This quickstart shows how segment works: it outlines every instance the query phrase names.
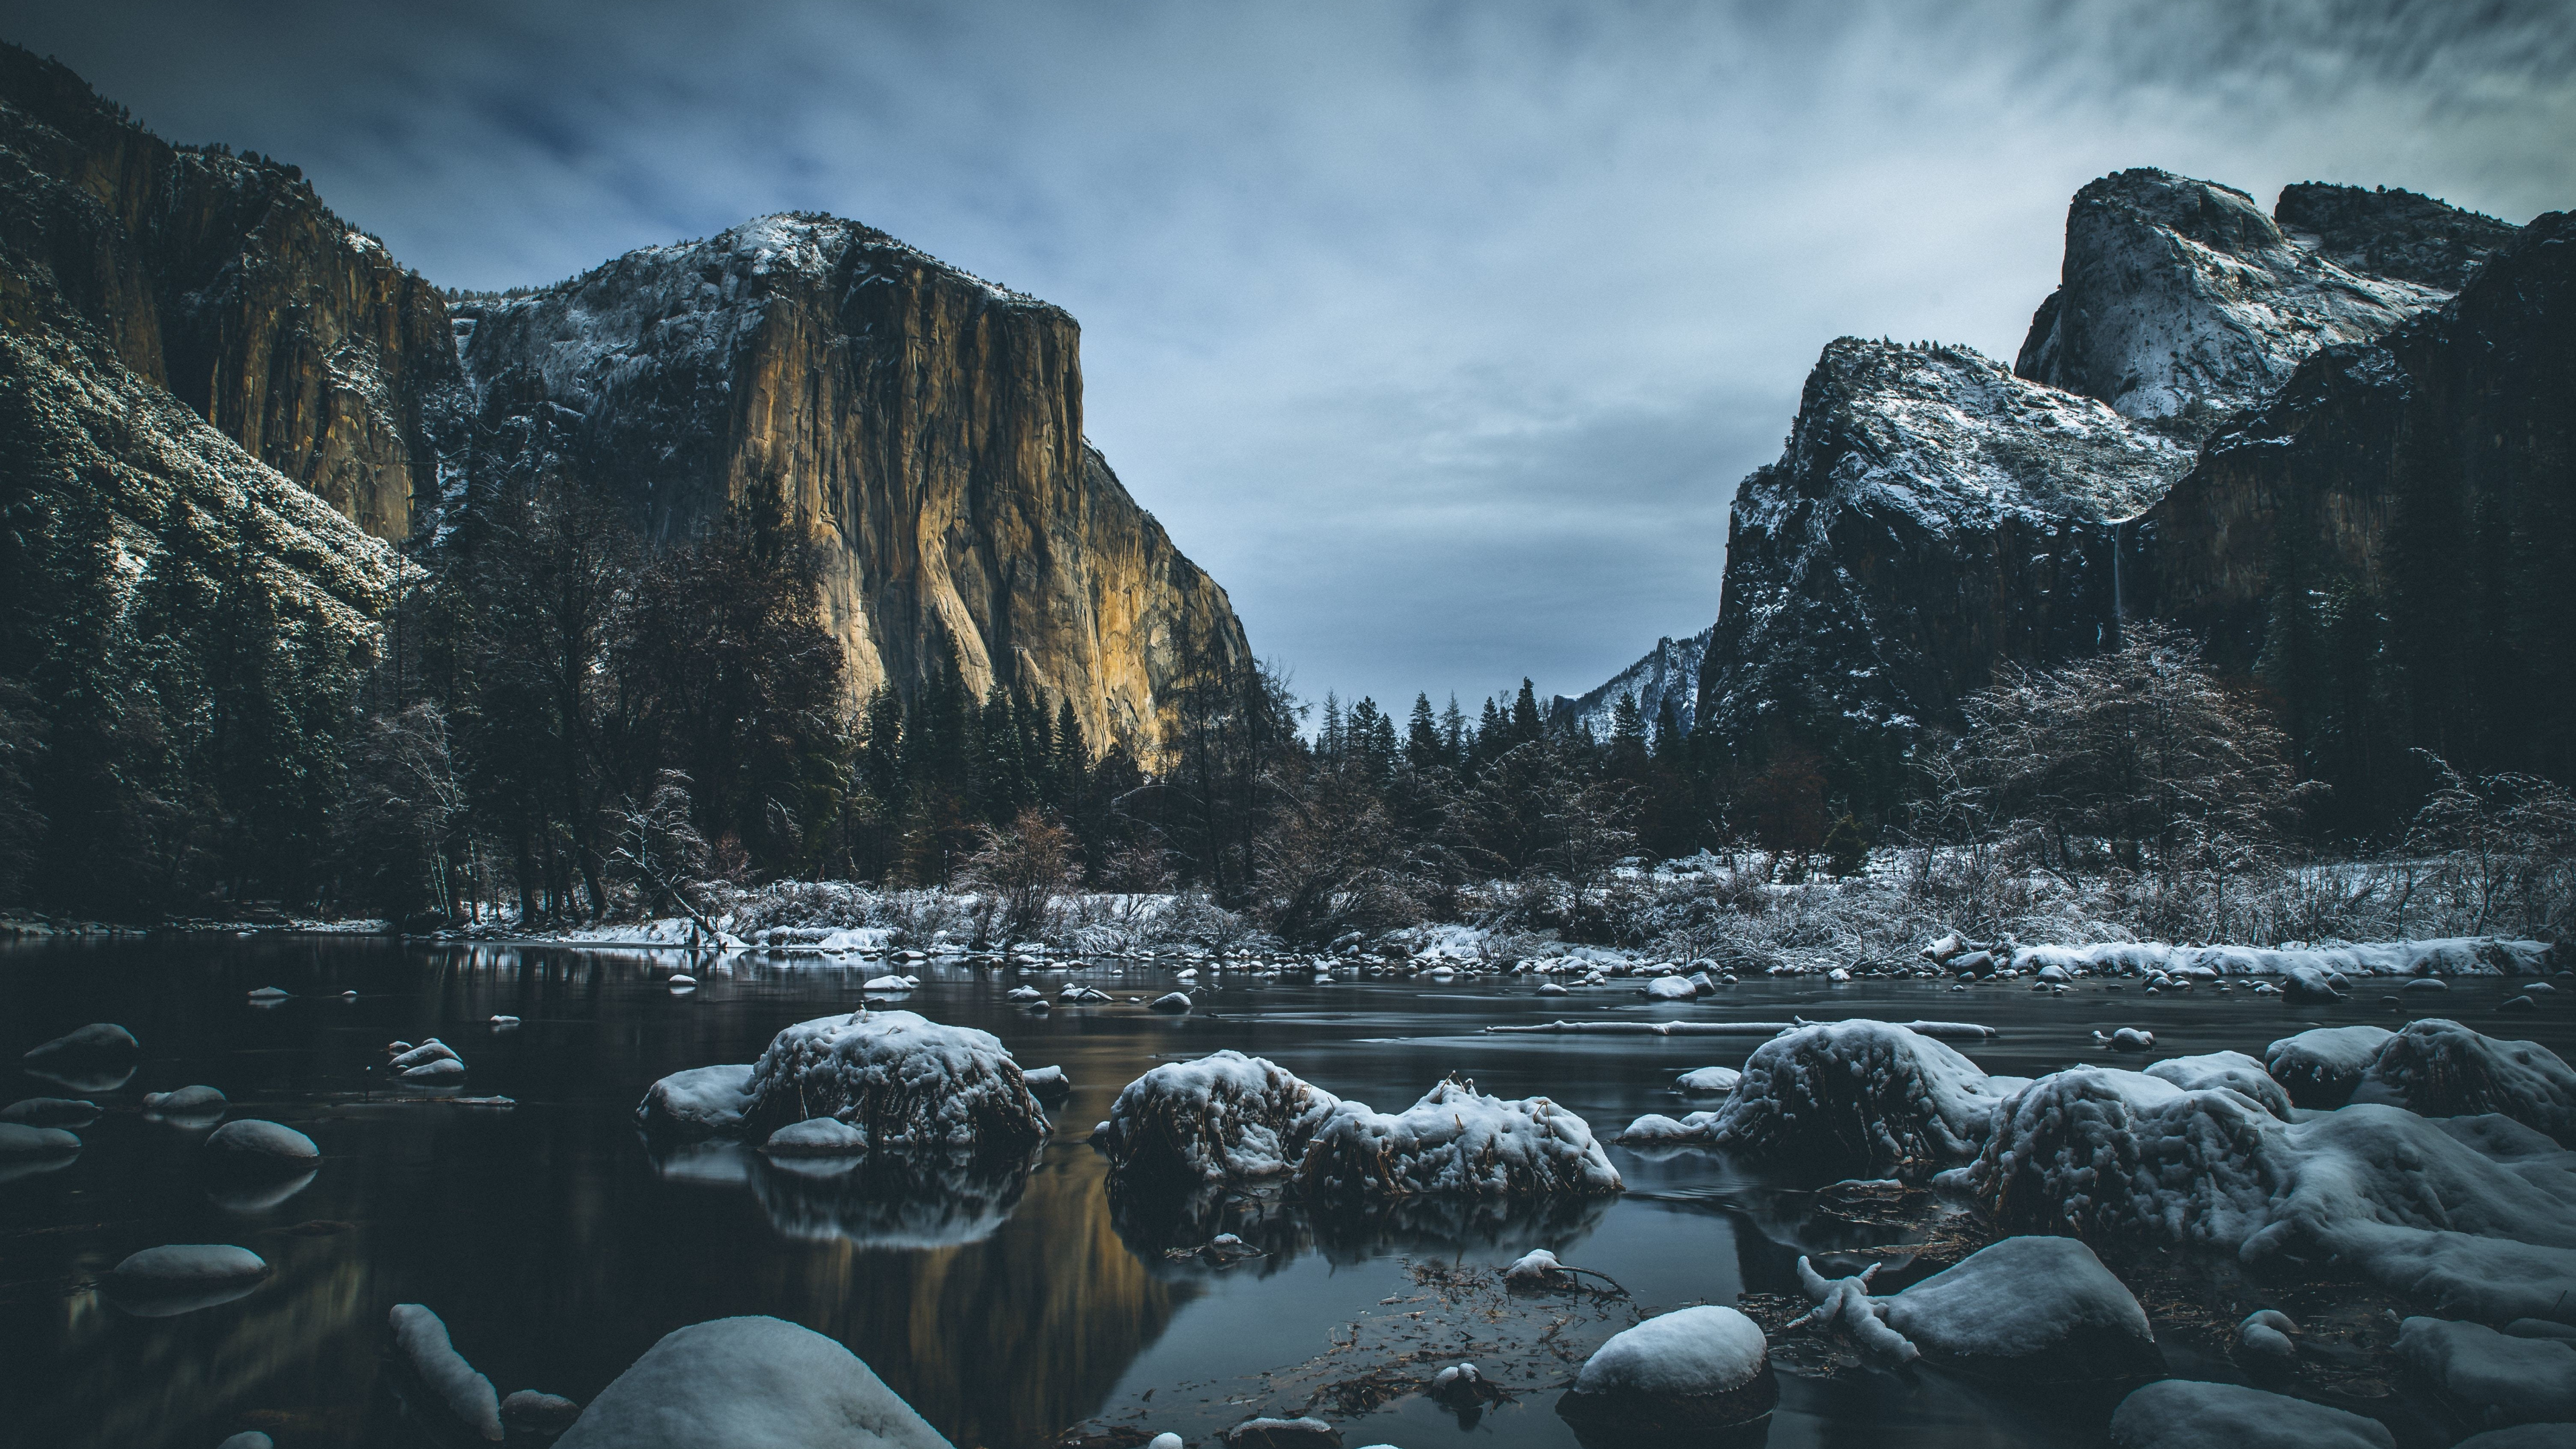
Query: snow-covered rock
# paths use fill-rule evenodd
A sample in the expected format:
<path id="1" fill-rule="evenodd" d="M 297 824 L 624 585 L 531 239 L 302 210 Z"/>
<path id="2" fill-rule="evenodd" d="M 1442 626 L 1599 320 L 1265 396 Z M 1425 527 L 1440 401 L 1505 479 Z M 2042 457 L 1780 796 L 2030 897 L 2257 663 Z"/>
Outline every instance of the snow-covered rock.
<path id="1" fill-rule="evenodd" d="M 2166 1080 L 2187 1091 L 2217 1086 L 2239 1091 L 2275 1115 L 2287 1119 L 2292 1105 L 2288 1092 L 2265 1070 L 2264 1065 L 2245 1053 L 2226 1051 L 2201 1055 L 2172 1058 L 2145 1067 L 2145 1074 Z"/>
<path id="2" fill-rule="evenodd" d="M 38 1045 L 22 1055 L 23 1070 L 81 1093 L 117 1090 L 131 1077 L 141 1052 L 138 1041 L 127 1029 L 114 1023 L 92 1023 Z"/>
<path id="3" fill-rule="evenodd" d="M 2293 1003 L 2323 1003 L 2343 1000 L 2343 994 L 2336 986 L 2332 977 L 2323 969 L 2310 965 L 2295 965 L 2284 971 L 2278 985 L 2278 990 L 2284 999 Z"/>
<path id="4" fill-rule="evenodd" d="M 2164 1369 L 2147 1316 L 2132 1294 L 2082 1241 L 2054 1236 L 2018 1236 L 2001 1239 L 1949 1268 L 1884 1299 L 1886 1323 L 1939 1365 L 1979 1377 L 2023 1384 L 2149 1377 Z"/>
<path id="5" fill-rule="evenodd" d="M 2235 1360 L 2253 1372 L 2276 1376 L 2296 1372 L 2299 1360 L 2298 1352 L 2291 1335 L 2297 1331 L 2296 1326 L 2286 1315 L 2274 1310 L 2258 1310 L 2240 1323 L 2234 1345 Z"/>
<path id="6" fill-rule="evenodd" d="M 648 1090 L 635 1112 L 639 1123 L 649 1131 L 686 1137 L 728 1135 L 742 1131 L 744 1116 L 752 1104 L 750 1084 L 754 1067 L 750 1064 L 726 1064 L 684 1070 L 658 1079 Z"/>
<path id="7" fill-rule="evenodd" d="M 65 1157 L 80 1151 L 83 1143 L 75 1133 L 58 1128 L 36 1127 L 20 1123 L 0 1123 L 0 1161 Z"/>
<path id="8" fill-rule="evenodd" d="M 2040 944 L 2016 949 L 2013 964 L 2027 972 L 2055 965 L 2077 975 L 2152 976 L 2158 973 L 2199 977 L 2278 977 L 2304 967 L 2327 977 L 2532 975 L 2545 972 L 2548 943 L 2489 937 L 2469 937 L 2352 944 L 2339 946 L 2264 948 L 2234 945 L 2188 946 L 2156 942 L 2111 942 L 2082 945 Z"/>
<path id="9" fill-rule="evenodd" d="M 431 1037 L 417 1046 L 403 1050 L 392 1057 L 388 1063 L 388 1069 L 398 1073 L 408 1072 L 442 1060 L 461 1060 L 457 1052 L 437 1038 Z"/>
<path id="10" fill-rule="evenodd" d="M 888 974 L 868 979 L 862 989 L 869 994 L 898 994 L 907 993 L 917 988 L 917 982 L 907 976 Z"/>
<path id="11" fill-rule="evenodd" d="M 2330 1110 L 2347 1104 L 2380 1050 L 2394 1034 L 2383 1027 L 2359 1025 L 2308 1030 L 2270 1043 L 2265 1054 L 2266 1072 L 2281 1084 L 2297 1107 Z"/>
<path id="12" fill-rule="evenodd" d="M 1641 1439 L 1746 1423 L 1769 1412 L 1779 1396 L 1762 1329 L 1735 1308 L 1697 1306 L 1659 1315 L 1611 1337 L 1586 1361 L 1569 1393 L 1560 1401 L 1559 1412 L 1579 1424 L 1616 1425 Z"/>
<path id="13" fill-rule="evenodd" d="M 444 1322 L 423 1304 L 395 1304 L 388 1314 L 397 1350 L 420 1380 L 461 1424 L 486 1441 L 499 1442 L 504 1439 L 499 1400 L 492 1383 L 455 1350 Z"/>
<path id="14" fill-rule="evenodd" d="M 95 1103 L 85 1100 L 54 1097 L 35 1097 L 21 1100 L 0 1109 L 0 1123 L 12 1123 L 41 1128 L 57 1128 L 75 1132 L 91 1125 L 100 1114 Z"/>
<path id="15" fill-rule="evenodd" d="M 245 1431 L 228 1437 L 217 1445 L 217 1449 L 274 1449 L 273 1437 L 258 1431 Z"/>
<path id="16" fill-rule="evenodd" d="M 864 1131 L 831 1117 L 814 1117 L 782 1126 L 772 1133 L 762 1147 L 763 1152 L 775 1157 L 834 1157 L 864 1154 L 869 1148 L 869 1139 Z"/>
<path id="17" fill-rule="evenodd" d="M 935 1024 L 909 1011 L 862 1011 L 798 1023 L 779 1032 L 753 1068 L 745 1129 L 760 1134 L 810 1116 L 832 1115 L 866 1134 L 873 1148 L 1018 1151 L 1043 1138 L 1048 1128 L 1043 1109 L 1024 1083 L 1019 1067 L 996 1038 L 977 1029 Z"/>
<path id="18" fill-rule="evenodd" d="M 448 1085 L 461 1081 L 468 1070 L 461 1058 L 446 1055 L 397 1072 L 398 1079 L 404 1083 L 416 1085 Z"/>
<path id="19" fill-rule="evenodd" d="M 275 1122 L 256 1119 L 239 1119 L 220 1126 L 206 1139 L 202 1150 L 210 1170 L 227 1176 L 268 1177 L 300 1174 L 317 1168 L 321 1155 L 311 1137 Z"/>
<path id="20" fill-rule="evenodd" d="M 2009 1099 L 1989 1143 L 1962 1180 L 2004 1230 L 2070 1234 L 2092 1241 L 2203 1243 L 2235 1249 L 2248 1264 L 2279 1256 L 2336 1262 L 2391 1289 L 2491 1322 L 2552 1313 L 2562 1293 L 2576 1293 L 2576 1170 L 2549 1139 L 2505 1117 L 2487 1116 L 2436 1121 L 2385 1105 L 2356 1104 L 2290 1125 L 2226 1089 L 2183 1090 L 2159 1078 L 2109 1069 L 2079 1068 L 2047 1076 Z"/>
<path id="21" fill-rule="evenodd" d="M 564 1396 L 524 1389 L 512 1392 L 501 1401 L 500 1414 L 504 1427 L 513 1432 L 549 1436 L 561 1433 L 578 1417 L 581 1406 Z"/>
<path id="22" fill-rule="evenodd" d="M 146 1093 L 141 1102 L 146 1113 L 167 1118 L 193 1118 L 220 1115 L 228 1106 L 228 1100 L 220 1090 L 207 1085 L 189 1085 L 168 1092 Z"/>
<path id="23" fill-rule="evenodd" d="M 2382 1045 L 2353 1094 L 2352 1101 L 2396 1104 L 2430 1117 L 2498 1113 L 2555 1137 L 2563 1145 L 2576 1145 L 2576 1070 L 2547 1048 L 2531 1042 L 2492 1039 L 2448 1019 L 2424 1019 L 2410 1023 Z"/>
<path id="24" fill-rule="evenodd" d="M 1689 1000 L 1697 998 L 1698 990 L 1691 982 L 1681 976 L 1667 975 L 1652 979 L 1643 989 L 1643 994 L 1653 1000 Z"/>
<path id="25" fill-rule="evenodd" d="M 1732 1092 L 1741 1078 L 1739 1070 L 1718 1066 L 1709 1066 L 1682 1073 L 1675 1081 L 1675 1088 L 1686 1096 L 1722 1096 Z"/>
<path id="26" fill-rule="evenodd" d="M 1228 1449 L 1340 1449 L 1341 1435 L 1329 1422 L 1310 1417 L 1290 1419 L 1264 1416 L 1245 1420 L 1224 1431 L 1221 1439 Z"/>
<path id="27" fill-rule="evenodd" d="M 2576 1342 L 2508 1336 L 2480 1323 L 2447 1321 L 2428 1317 L 2409 1317 L 2402 1323 L 2396 1349 L 2401 1360 L 2460 1404 L 2484 1411 L 2488 1422 L 2576 1422 Z"/>
<path id="28" fill-rule="evenodd" d="M 1544 1097 L 1507 1100 L 1476 1092 L 1472 1082 L 1453 1077 L 1440 1082 L 1404 1112 L 1386 1115 L 1354 1101 L 1340 1103 L 1318 1128 L 1294 1175 L 1298 1191 L 1314 1201 L 1346 1203 L 1418 1196 L 1453 1196 L 1507 1200 L 1612 1194 L 1621 1190 L 1621 1178 L 1583 1120 Z"/>
<path id="29" fill-rule="evenodd" d="M 1303 1081 L 1268 1060 L 1227 1049 L 1193 1061 L 1158 1065 L 1122 1090 L 1096 1140 L 1109 1155 L 1112 1172 L 1126 1182 L 1209 1184 L 1283 1177 L 1292 1170 L 1340 1099 Z"/>
<path id="30" fill-rule="evenodd" d="M 1024 1069 L 1023 1081 L 1032 1093 L 1044 1104 L 1052 1106 L 1070 1097 L 1072 1086 L 1063 1068 L 1059 1065 Z"/>
<path id="31" fill-rule="evenodd" d="M 950 1445 L 848 1349 L 821 1334 L 770 1317 L 737 1317 L 690 1325 L 666 1335 L 596 1397 L 557 1443 L 557 1449 L 861 1449 L 951 1449 Z"/>
<path id="32" fill-rule="evenodd" d="M 1148 1005 L 1152 1011 L 1170 1014 L 1186 1013 L 1192 1009 L 1192 1000 L 1185 992 L 1173 991 L 1153 999 Z"/>
<path id="33" fill-rule="evenodd" d="M 237 1246 L 218 1244 L 184 1244 L 149 1248 L 130 1255 L 103 1277 L 102 1285 L 120 1308 L 143 1317 L 174 1316 L 238 1299 L 255 1290 L 269 1275 L 269 1265 L 256 1254 Z"/>
<path id="34" fill-rule="evenodd" d="M 1678 1119 L 1661 1114 L 1645 1114 L 1635 1119 L 1617 1135 L 1616 1140 L 1626 1146 L 1664 1146 L 1711 1143 L 1720 1114 L 1713 1111 L 1690 1112 Z"/>
<path id="35" fill-rule="evenodd" d="M 284 1001 L 292 995 L 289 991 L 272 985 L 251 989 L 247 994 L 248 1000 L 254 1003 L 264 1004 Z"/>
<path id="36" fill-rule="evenodd" d="M 1516 1259 L 1502 1270 L 1501 1277 L 1508 1287 L 1524 1289 L 1539 1289 L 1563 1287 L 1572 1283 L 1574 1277 L 1562 1264 L 1554 1252 L 1544 1249 L 1535 1249 Z"/>
<path id="37" fill-rule="evenodd" d="M 2109 1436 L 2114 1449 L 2396 1449 L 2393 1434 L 2378 1421 L 2299 1399 L 2236 1385 L 2169 1379 L 2143 1386 L 2125 1397 L 2113 1414 Z"/>
<path id="38" fill-rule="evenodd" d="M 1820 1167 L 1919 1180 L 1974 1155 L 1985 1138 L 1998 1100 L 1983 1072 L 1954 1049 L 1903 1027 L 1870 1020 L 1807 1026 L 1772 1038 L 1753 1052 L 1732 1095 L 1718 1111 L 1710 1136 L 1715 1145 L 1746 1153 L 1804 1160 Z"/>

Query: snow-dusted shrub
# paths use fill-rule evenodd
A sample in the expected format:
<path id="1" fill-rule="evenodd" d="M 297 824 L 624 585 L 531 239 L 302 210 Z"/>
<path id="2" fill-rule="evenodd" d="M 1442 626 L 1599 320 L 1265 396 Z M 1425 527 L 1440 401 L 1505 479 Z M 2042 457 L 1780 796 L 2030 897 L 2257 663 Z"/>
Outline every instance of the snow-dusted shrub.
<path id="1" fill-rule="evenodd" d="M 1807 1026 L 1770 1039 L 1751 1054 L 1732 1093 L 1708 1127 L 1709 1141 L 1748 1154 L 1797 1159 L 1822 1168 L 1917 1180 L 1974 1156 L 1986 1135 L 1999 1098 L 1980 1069 L 1950 1047 L 1897 1025 L 1863 1020 Z"/>
<path id="2" fill-rule="evenodd" d="M 1122 1089 L 1096 1142 L 1106 1151 L 1118 1179 L 1139 1183 L 1208 1184 L 1282 1178 L 1292 1169 L 1339 1100 L 1267 1060 L 1228 1049 L 1197 1060 L 1159 1065 Z"/>
<path id="3" fill-rule="evenodd" d="M 2352 1101 L 2389 1103 L 2432 1117 L 2498 1113 L 2552 1136 L 2563 1144 L 2576 1143 L 2576 1071 L 2549 1049 L 2532 1042 L 2497 1040 L 2449 1020 L 2425 1019 L 2410 1023 L 2381 1046 L 2352 1095 Z"/>
<path id="4" fill-rule="evenodd" d="M 1476 1092 L 1471 1082 L 1454 1077 L 1437 1084 L 1411 1107 L 1396 1114 L 1379 1113 L 1362 1103 L 1344 1102 L 1321 1124 L 1296 1171 L 1296 1186 L 1309 1200 L 1339 1204 L 1418 1196 L 1520 1199 L 1617 1193 L 1622 1181 L 1585 1121 L 1544 1097 L 1507 1100 Z"/>
<path id="5" fill-rule="evenodd" d="M 753 1067 L 743 1129 L 756 1140 L 788 1122 L 830 1115 L 865 1133 L 873 1149 L 1017 1150 L 1043 1138 L 1048 1126 L 1043 1109 L 1023 1081 L 1019 1067 L 995 1037 L 978 1030 L 932 1023 L 910 1011 L 863 1011 L 806 1021 L 780 1031 Z"/>

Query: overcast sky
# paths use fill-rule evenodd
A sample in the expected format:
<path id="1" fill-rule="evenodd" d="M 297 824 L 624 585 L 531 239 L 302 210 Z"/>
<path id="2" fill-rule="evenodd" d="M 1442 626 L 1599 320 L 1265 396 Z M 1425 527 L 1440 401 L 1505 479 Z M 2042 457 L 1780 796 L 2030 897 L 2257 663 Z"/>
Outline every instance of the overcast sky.
<path id="1" fill-rule="evenodd" d="M 21 11 L 0 34 L 62 59 L 170 139 L 229 142 L 300 164 L 328 203 L 437 283 L 475 287 L 558 280 L 638 245 L 707 235 L 762 212 L 822 209 L 863 220 L 981 275 L 1064 305 L 1083 323 L 1088 429 L 1135 494 L 1230 592 L 1258 651 L 1289 667 L 1302 694 L 1477 696 L 1534 676 L 1542 693 L 1575 693 L 1716 614 L 1728 502 L 1743 473 L 1775 456 L 1816 353 L 1841 333 L 1961 341 L 2008 360 L 2056 272 L 2066 199 L 2102 172 L 2150 164 L 2241 186 L 2268 206 L 2282 184 L 2307 179 L 2410 187 L 2516 222 L 2576 203 L 2576 1 L 1961 0 L 1937 4 L 1113 4 L 440 4 L 434 6 L 88 2 Z"/>

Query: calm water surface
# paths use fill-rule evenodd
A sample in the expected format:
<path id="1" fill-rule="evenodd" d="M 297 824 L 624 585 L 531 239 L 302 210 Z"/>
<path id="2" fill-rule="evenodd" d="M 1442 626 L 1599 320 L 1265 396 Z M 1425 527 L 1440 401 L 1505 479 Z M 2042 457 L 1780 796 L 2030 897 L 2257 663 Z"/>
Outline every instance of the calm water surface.
<path id="1" fill-rule="evenodd" d="M 1535 1245 L 1618 1280 L 1649 1310 L 1793 1289 L 1799 1252 L 1864 1246 L 1801 1225 L 1803 1195 L 1706 1152 L 1610 1153 L 1631 1189 L 1615 1201 L 1492 1222 L 1430 1217 L 1323 1225 L 1280 1214 L 1250 1236 L 1273 1252 L 1220 1271 L 1161 1251 L 1207 1233 L 1112 1210 L 1101 1162 L 1083 1140 L 1121 1087 L 1154 1064 L 1231 1047 L 1266 1055 L 1331 1091 L 1395 1110 L 1453 1069 L 1502 1096 L 1549 1094 L 1609 1136 L 1640 1112 L 1687 1110 L 1668 1085 L 1682 1068 L 1740 1064 L 1759 1038 L 1493 1037 L 1480 1028 L 1561 1017 L 1962 1019 L 2003 1029 L 1969 1054 L 1990 1072 L 2032 1075 L 2103 1056 L 2089 1033 L 2132 1024 L 2156 1031 L 2159 1056 L 2262 1046 L 2305 1025 L 2395 1021 L 2368 982 L 2351 1005 L 2299 1009 L 2247 994 L 2034 996 L 2015 983 L 1960 991 L 1927 983 L 1747 982 L 1713 1004 L 1648 1009 L 1621 990 L 1540 999 L 1526 983 L 1354 980 L 1326 986 L 1228 981 L 1187 1018 L 1158 1017 L 1124 999 L 1169 989 L 1169 972 L 1141 966 L 1082 974 L 1120 999 L 1032 1018 L 1003 999 L 1018 973 L 927 962 L 909 1009 L 995 1033 L 1025 1066 L 1062 1064 L 1076 1087 L 1025 1182 L 854 1188 L 784 1172 L 727 1145 L 656 1154 L 636 1133 L 631 1110 L 651 1080 L 681 1068 L 752 1060 L 781 1026 L 853 1007 L 875 966 L 741 959 L 688 996 L 666 990 L 674 955 L 265 935 L 0 946 L 0 1063 L 80 1023 L 119 1021 L 141 1038 L 145 1056 L 67 1168 L 0 1183 L 0 1444 L 199 1448 L 255 1426 L 287 1448 L 440 1444 L 438 1427 L 404 1412 L 386 1346 L 390 1305 L 428 1303 L 501 1392 L 534 1387 L 586 1401 L 671 1328 L 728 1314 L 771 1313 L 840 1339 L 958 1445 L 1018 1449 L 1092 1418 L 1205 1440 L 1251 1412 L 1298 1413 L 1317 1378 L 1296 1371 L 1361 1325 L 1398 1328 L 1422 1264 L 1500 1263 Z M 2099 1441 L 2099 1418 L 2069 1422 L 1932 1371 L 1785 1382 L 1770 1446 L 2048 1446 Z M 238 1116 L 277 1119 L 314 1137 L 326 1160 L 310 1186 L 266 1208 L 212 1200 L 194 1165 L 201 1134 L 141 1117 L 140 1094 L 196 1082 L 221 1088 Z M 275 1274 L 245 1299 L 174 1318 L 135 1318 L 105 1301 L 93 1281 L 130 1251 L 196 1241 L 238 1243 L 270 1260 Z M 1469 1422 L 1412 1396 L 1342 1425 L 1348 1444 L 1560 1449 L 1575 1442 L 1544 1383 Z M 386 1041 L 437 1035 L 471 1066 L 464 1092 L 512 1098 L 508 1108 L 422 1100 L 379 1079 Z M 2568 1008 L 2499 1018 L 2503 983 L 2460 982 L 2438 1008 L 2493 1034 L 2531 1037 L 2569 1054 Z M 2226 1366 L 2174 1350 L 2176 1371 L 2225 1378 Z M 273 1009 L 244 999 L 269 984 L 297 994 Z M 64 1090 L 20 1075 L 5 1100 Z"/>

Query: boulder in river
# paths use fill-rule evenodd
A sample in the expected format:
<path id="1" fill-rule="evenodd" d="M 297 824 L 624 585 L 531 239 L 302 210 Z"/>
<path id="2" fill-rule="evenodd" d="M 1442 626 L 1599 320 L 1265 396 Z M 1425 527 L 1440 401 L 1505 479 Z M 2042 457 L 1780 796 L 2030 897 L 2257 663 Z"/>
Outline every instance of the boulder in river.
<path id="1" fill-rule="evenodd" d="M 557 1443 L 557 1449 L 759 1449 L 951 1449 L 950 1445 L 861 1361 L 833 1339 L 775 1318 L 748 1315 L 690 1325 L 668 1333 L 594 1399 Z"/>
<path id="2" fill-rule="evenodd" d="M 1777 1404 L 1778 1390 L 1761 1328 L 1739 1311 L 1723 1306 L 1698 1306 L 1657 1316 L 1611 1337 L 1587 1361 L 1557 1407 L 1587 1446 L 1677 1441 L 1761 1419 Z"/>
<path id="3" fill-rule="evenodd" d="M 218 1128 L 206 1140 L 202 1149 L 210 1171 L 226 1178 L 265 1178 L 290 1176 L 315 1170 L 321 1157 L 317 1146 L 309 1136 L 274 1122 L 256 1119 L 239 1119 Z"/>

